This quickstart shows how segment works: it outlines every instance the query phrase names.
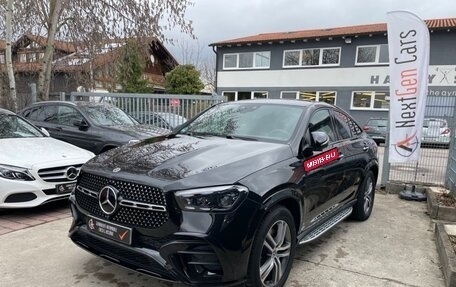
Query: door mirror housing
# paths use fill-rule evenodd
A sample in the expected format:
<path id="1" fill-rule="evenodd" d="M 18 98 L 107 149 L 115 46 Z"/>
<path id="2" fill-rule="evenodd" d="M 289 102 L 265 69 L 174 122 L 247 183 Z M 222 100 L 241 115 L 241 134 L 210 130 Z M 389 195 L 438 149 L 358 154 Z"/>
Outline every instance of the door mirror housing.
<path id="1" fill-rule="evenodd" d="M 321 131 L 315 131 L 311 133 L 314 143 L 315 147 L 319 149 L 326 148 L 324 147 L 328 146 L 330 140 L 328 135 L 325 132 Z"/>
<path id="2" fill-rule="evenodd" d="M 50 133 L 44 128 L 42 126 L 40 130 L 41 130 L 41 131 L 46 137 L 50 137 Z"/>
<path id="3" fill-rule="evenodd" d="M 79 121 L 77 120 L 73 122 L 73 125 L 78 127 L 81 130 L 85 130 L 89 128 L 89 127 L 88 123 L 84 120 Z"/>

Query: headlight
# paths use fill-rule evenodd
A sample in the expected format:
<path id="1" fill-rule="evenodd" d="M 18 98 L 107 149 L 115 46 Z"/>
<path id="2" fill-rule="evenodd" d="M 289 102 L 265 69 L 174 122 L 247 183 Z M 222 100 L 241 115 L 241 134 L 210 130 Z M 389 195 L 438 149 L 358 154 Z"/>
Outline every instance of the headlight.
<path id="1" fill-rule="evenodd" d="M 35 179 L 30 173 L 28 170 L 29 169 L 14 166 L 4 165 L 0 165 L 0 177 L 7 179 L 13 180 L 30 181 L 36 180 Z"/>
<path id="2" fill-rule="evenodd" d="M 246 187 L 234 185 L 230 186 L 222 186 L 203 188 L 189 190 L 179 191 L 175 193 L 176 200 L 180 208 L 184 210 L 195 211 L 226 211 L 233 208 L 244 198 L 248 191 Z"/>

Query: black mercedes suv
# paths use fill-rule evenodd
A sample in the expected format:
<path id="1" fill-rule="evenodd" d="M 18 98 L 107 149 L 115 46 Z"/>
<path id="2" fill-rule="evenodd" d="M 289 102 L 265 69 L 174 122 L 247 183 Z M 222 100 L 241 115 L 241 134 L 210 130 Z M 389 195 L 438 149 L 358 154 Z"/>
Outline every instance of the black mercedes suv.
<path id="1" fill-rule="evenodd" d="M 223 103 L 210 108 L 168 135 L 156 137 L 114 149 L 95 157 L 83 166 L 75 191 L 70 197 L 73 220 L 69 233 L 71 240 L 84 249 L 108 260 L 164 280 L 179 281 L 192 286 L 231 286 L 244 283 L 248 286 L 283 286 L 289 274 L 297 246 L 313 240 L 347 217 L 357 220 L 367 220 L 372 212 L 378 171 L 377 146 L 345 111 L 325 103 L 288 100 L 254 100 Z"/>

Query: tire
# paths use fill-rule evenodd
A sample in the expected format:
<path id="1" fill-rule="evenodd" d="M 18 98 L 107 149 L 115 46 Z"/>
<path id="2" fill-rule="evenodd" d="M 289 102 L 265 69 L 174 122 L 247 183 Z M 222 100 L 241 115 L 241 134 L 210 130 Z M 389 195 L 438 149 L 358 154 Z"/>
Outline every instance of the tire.
<path id="1" fill-rule="evenodd" d="M 373 209 L 374 202 L 375 196 L 375 192 L 376 180 L 372 171 L 368 171 L 365 176 L 361 185 L 358 191 L 356 204 L 353 207 L 353 211 L 350 217 L 355 220 L 362 221 L 367 220 L 370 216 Z"/>
<path id="2" fill-rule="evenodd" d="M 254 239 L 247 272 L 247 277 L 246 286 L 257 287 L 282 287 L 285 283 L 290 272 L 295 252 L 297 242 L 296 235 L 296 230 L 294 220 L 289 210 L 280 205 L 267 214 L 260 226 Z"/>

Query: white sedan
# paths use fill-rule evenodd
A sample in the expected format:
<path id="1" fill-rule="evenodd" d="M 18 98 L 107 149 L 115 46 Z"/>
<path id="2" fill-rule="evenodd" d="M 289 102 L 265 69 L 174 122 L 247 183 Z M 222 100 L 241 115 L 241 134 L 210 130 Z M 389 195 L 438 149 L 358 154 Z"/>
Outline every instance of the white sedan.
<path id="1" fill-rule="evenodd" d="M 7 208 L 22 208 L 39 206 L 45 203 L 69 197 L 70 192 L 74 189 L 80 168 L 84 163 L 93 157 L 93 153 L 64 142 L 51 138 L 45 130 L 40 130 L 25 120 L 9 111 L 0 108 L 0 209 Z"/>

